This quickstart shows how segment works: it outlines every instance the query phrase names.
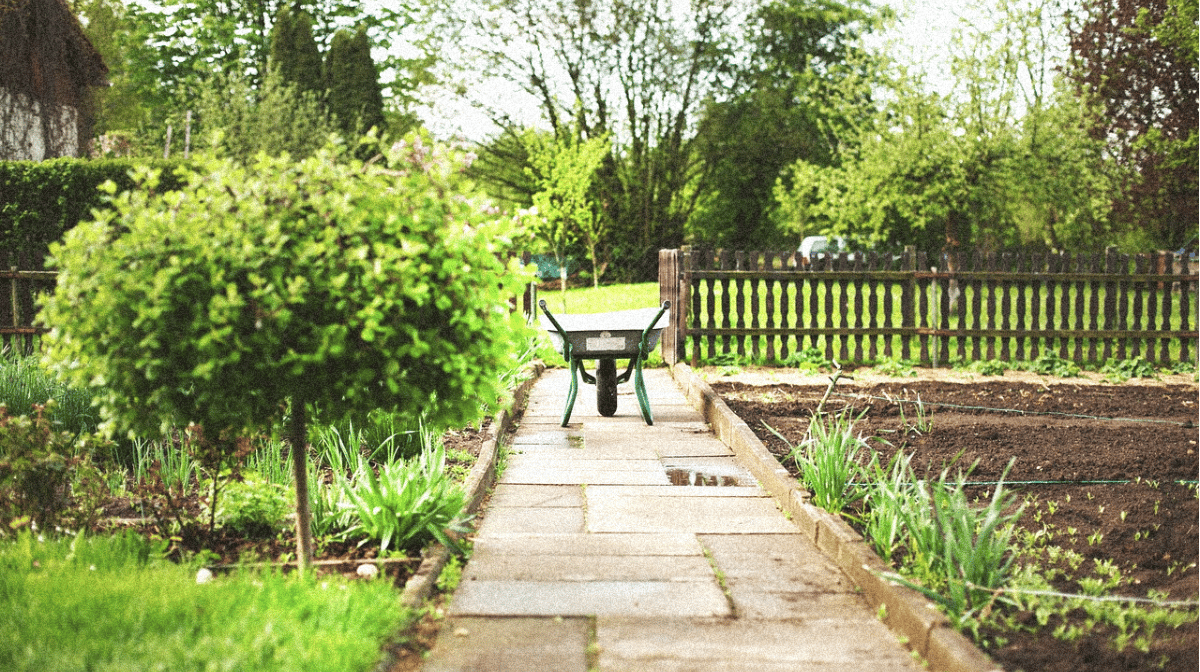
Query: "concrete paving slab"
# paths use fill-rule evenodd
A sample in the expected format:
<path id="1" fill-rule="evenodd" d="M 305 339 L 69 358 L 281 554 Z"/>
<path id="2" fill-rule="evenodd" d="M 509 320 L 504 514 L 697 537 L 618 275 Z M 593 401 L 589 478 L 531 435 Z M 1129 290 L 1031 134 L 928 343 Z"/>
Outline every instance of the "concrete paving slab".
<path id="1" fill-rule="evenodd" d="M 792 592 L 777 590 L 762 590 L 751 582 L 729 581 L 729 589 L 736 616 L 741 619 L 768 621 L 786 620 L 799 622 L 804 620 L 837 618 L 853 622 L 868 622 L 877 617 L 864 608 L 861 596 L 849 593 L 827 593 L 803 591 Z M 765 623 L 763 627 L 774 627 Z"/>
<path id="2" fill-rule="evenodd" d="M 825 670 L 886 672 L 902 670 L 912 672 L 919 669 L 899 646 L 880 646 L 893 637 L 886 627 L 877 622 L 865 630 L 861 624 L 844 625 L 835 620 L 797 622 L 781 621 L 764 628 L 762 622 L 742 619 L 697 619 L 681 618 L 656 620 L 601 617 L 596 621 L 599 667 L 602 672 L 676 670 L 680 671 L 777 670 Z"/>
<path id="3" fill-rule="evenodd" d="M 584 531 L 584 513 L 582 508 L 552 507 L 529 507 L 525 508 L 507 507 L 500 507 L 487 510 L 477 531 L 478 536 L 488 535 L 495 531 L 526 533 L 580 533 Z"/>
<path id="4" fill-rule="evenodd" d="M 474 547 L 476 553 L 490 552 L 513 555 L 529 555 L 560 554 L 607 556 L 703 556 L 704 552 L 695 535 L 687 533 L 658 533 L 594 534 L 589 533 L 569 534 L 515 533 L 503 532 L 479 537 L 475 540 Z"/>
<path id="5" fill-rule="evenodd" d="M 708 560 L 703 555 L 685 556 L 626 556 L 501 554 L 478 550 L 465 567 L 463 575 L 464 580 L 494 581 L 512 580 L 517 581 L 561 582 L 584 581 L 697 581 L 707 583 L 714 581 L 714 575 Z"/>
<path id="6" fill-rule="evenodd" d="M 613 532 L 683 532 L 706 533 L 782 533 L 795 532 L 795 526 L 783 517 L 772 499 L 768 498 L 661 496 L 660 491 L 638 495 L 629 494 L 628 488 L 619 492 L 598 485 L 587 488 L 587 530 L 594 533 Z"/>
<path id="7" fill-rule="evenodd" d="M 730 448 L 714 437 L 709 436 L 705 438 L 680 439 L 656 441 L 653 446 L 655 452 L 662 458 L 710 456 L 733 456 L 733 452 Z"/>
<path id="8" fill-rule="evenodd" d="M 671 483 L 676 485 L 718 487 L 749 486 L 757 486 L 757 481 L 750 472 L 741 465 L 735 457 L 689 457 L 687 458 L 663 458 L 661 462 Z"/>
<path id="9" fill-rule="evenodd" d="M 505 472 L 499 484 L 584 485 L 616 485 L 623 484 L 646 485 L 667 485 L 669 482 L 664 471 L 607 469 L 593 465 L 568 469 L 546 469 L 534 464 L 521 467 L 510 466 Z"/>
<path id="10" fill-rule="evenodd" d="M 622 460 L 638 459 L 645 460 L 657 460 L 657 454 L 644 445 L 634 443 L 610 441 L 606 442 L 580 442 L 580 445 L 567 448 L 526 445 L 514 445 L 511 454 L 533 455 L 538 459 L 552 459 L 556 458 L 569 459 Z"/>
<path id="11" fill-rule="evenodd" d="M 796 591 L 851 592 L 852 586 L 833 562 L 810 542 L 797 533 L 788 534 L 734 535 L 699 535 L 698 540 L 709 552 L 717 565 L 731 583 L 753 585 L 763 590 Z"/>
<path id="12" fill-rule="evenodd" d="M 557 455 L 545 453 L 511 454 L 508 463 L 507 470 L 523 470 L 538 469 L 547 471 L 568 469 L 577 470 L 620 471 L 642 471 L 659 473 L 664 471 L 661 461 L 652 455 L 648 455 L 640 459 L 610 457 L 596 454 L 585 456 L 570 454 Z"/>
<path id="13" fill-rule="evenodd" d="M 566 449 L 574 447 L 568 439 L 568 435 L 565 429 L 558 428 L 558 432 L 554 430 L 519 432 L 512 438 L 511 446 L 520 447 L 532 445 L 548 447 L 554 447 Z"/>
<path id="14" fill-rule="evenodd" d="M 423 666 L 424 672 L 524 672 L 531 670 L 586 672 L 590 627 L 588 618 L 518 618 L 496 619 L 463 617 L 448 619 L 430 656 Z"/>
<path id="15" fill-rule="evenodd" d="M 682 616 L 689 617 L 729 616 L 731 611 L 725 596 L 716 582 L 676 581 L 628 581 L 550 582 L 505 580 L 501 581 L 466 581 L 460 584 L 452 601 L 451 614 L 459 616 L 565 616 L 617 615 L 665 618 Z"/>
<path id="16" fill-rule="evenodd" d="M 740 497 L 769 498 L 769 494 L 759 486 L 731 486 L 723 487 L 701 486 L 682 486 L 671 484 L 657 487 L 643 486 L 623 486 L 619 485 L 603 486 L 612 494 L 630 496 L 677 498 L 682 497 L 698 498 L 725 497 Z"/>
<path id="17" fill-rule="evenodd" d="M 522 485 L 495 489 L 489 501 L 489 507 L 582 507 L 583 503 L 582 494 L 582 488 L 578 486 L 564 485 L 547 486 L 543 485 Z"/>

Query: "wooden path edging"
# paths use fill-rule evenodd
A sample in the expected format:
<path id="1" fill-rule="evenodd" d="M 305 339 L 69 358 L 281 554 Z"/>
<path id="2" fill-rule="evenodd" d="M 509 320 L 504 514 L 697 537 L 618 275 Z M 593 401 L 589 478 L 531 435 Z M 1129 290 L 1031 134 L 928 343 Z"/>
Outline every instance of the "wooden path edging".
<path id="1" fill-rule="evenodd" d="M 523 408 L 529 392 L 544 370 L 545 365 L 539 362 L 527 369 L 525 380 L 514 390 L 512 403 L 495 414 L 492 425 L 493 435 L 482 445 L 480 453 L 463 486 L 466 494 L 465 514 L 470 515 L 476 514 L 484 498 L 494 483 L 496 476 L 496 466 L 500 441 L 512 426 L 514 416 Z M 424 559 L 414 574 L 406 583 L 401 596 L 401 604 L 406 607 L 417 608 L 426 601 L 431 594 L 441 572 L 451 555 L 450 549 L 435 541 L 426 551 Z"/>
<path id="2" fill-rule="evenodd" d="M 679 362 L 671 368 L 671 373 L 689 401 L 704 417 L 718 438 L 731 448 L 805 535 L 815 543 L 861 591 L 870 607 L 878 612 L 882 606 L 886 613 L 882 621 L 928 664 L 928 668 L 936 672 L 1003 672 L 1001 668 L 964 635 L 953 629 L 945 615 L 920 593 L 882 578 L 879 573 L 891 570 L 843 519 L 809 503 L 809 494 L 778 461 L 752 431 L 686 363 Z"/>

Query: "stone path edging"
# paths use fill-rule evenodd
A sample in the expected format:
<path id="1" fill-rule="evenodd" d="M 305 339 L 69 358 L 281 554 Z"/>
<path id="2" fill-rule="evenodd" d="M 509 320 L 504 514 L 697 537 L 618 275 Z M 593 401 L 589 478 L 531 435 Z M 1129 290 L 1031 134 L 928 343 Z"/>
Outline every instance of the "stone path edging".
<path id="1" fill-rule="evenodd" d="M 947 618 L 929 601 L 916 591 L 887 581 L 877 573 L 890 570 L 859 535 L 841 518 L 808 503 L 809 495 L 767 449 L 752 431 L 687 364 L 677 363 L 670 372 L 688 400 L 704 417 L 720 440 L 730 447 L 800 529 L 861 589 L 871 608 L 877 610 L 882 606 L 886 611 L 884 622 L 893 632 L 907 639 L 908 646 L 922 656 L 930 669 L 939 672 L 1003 672 L 1001 668 L 962 634 L 952 628 Z"/>
<path id="2" fill-rule="evenodd" d="M 514 390 L 511 404 L 497 412 L 493 419 L 493 436 L 486 441 L 481 448 L 480 453 L 463 486 L 466 497 L 465 513 L 470 516 L 476 513 L 488 491 L 495 481 L 497 456 L 499 451 L 499 442 L 511 427 L 514 411 L 523 407 L 528 394 L 545 369 L 544 363 L 538 362 L 529 368 L 525 380 Z M 407 580 L 401 596 L 402 605 L 409 608 L 417 608 L 428 599 L 443 568 L 451 555 L 451 550 L 435 541 L 429 548 L 416 572 Z"/>

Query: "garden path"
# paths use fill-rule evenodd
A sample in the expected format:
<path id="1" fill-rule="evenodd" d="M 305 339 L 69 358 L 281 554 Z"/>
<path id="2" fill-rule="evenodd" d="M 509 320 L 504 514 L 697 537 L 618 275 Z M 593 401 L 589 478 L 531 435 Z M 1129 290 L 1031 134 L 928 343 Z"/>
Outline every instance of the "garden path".
<path id="1" fill-rule="evenodd" d="M 558 369 L 547 371 L 535 385 L 500 478 L 490 500 L 439 639 L 424 667 L 427 672 L 536 670 L 573 671 L 635 671 L 918 670 L 909 653 L 856 592 L 855 586 L 794 524 L 725 444 L 717 439 L 665 368 L 645 371 L 655 425 L 644 425 L 630 384 L 621 387 L 616 416 L 600 417 L 588 399 L 579 400 L 568 428 L 559 426 L 570 373 Z"/>

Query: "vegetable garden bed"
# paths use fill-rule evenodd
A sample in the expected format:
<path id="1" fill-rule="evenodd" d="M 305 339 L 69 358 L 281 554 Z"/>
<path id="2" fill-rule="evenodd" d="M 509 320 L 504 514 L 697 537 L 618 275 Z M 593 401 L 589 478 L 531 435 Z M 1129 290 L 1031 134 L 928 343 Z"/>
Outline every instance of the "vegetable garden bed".
<path id="1" fill-rule="evenodd" d="M 1016 580 L 1008 587 L 1089 596 L 1089 600 L 1038 594 L 1004 593 L 963 625 L 982 647 L 1007 670 L 1197 670 L 1197 388 L 1191 375 L 1170 383 L 1097 384 L 1087 379 L 1051 379 L 1038 376 L 986 378 L 961 381 L 858 377 L 856 381 L 841 380 L 825 404 L 829 413 L 850 405 L 855 434 L 863 435 L 885 465 L 898 450 L 910 455 L 917 477 L 935 479 L 949 465 L 951 476 L 976 464 L 967 478 L 969 495 L 985 503 L 1011 460 L 1015 460 L 1005 479 L 1025 507 L 1013 539 Z M 828 378 L 791 376 L 781 372 L 720 378 L 710 369 L 709 383 L 795 476 L 798 472 L 790 450 L 804 439 L 810 417 L 829 387 Z M 862 517 L 861 501 L 845 513 Z M 1151 601 L 1112 601 L 1117 596 Z"/>

